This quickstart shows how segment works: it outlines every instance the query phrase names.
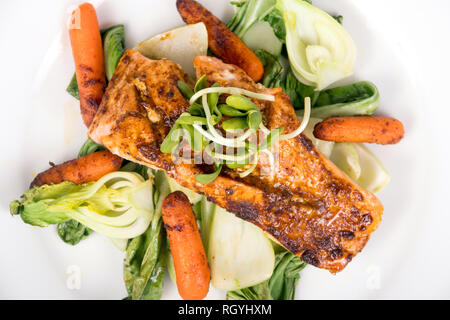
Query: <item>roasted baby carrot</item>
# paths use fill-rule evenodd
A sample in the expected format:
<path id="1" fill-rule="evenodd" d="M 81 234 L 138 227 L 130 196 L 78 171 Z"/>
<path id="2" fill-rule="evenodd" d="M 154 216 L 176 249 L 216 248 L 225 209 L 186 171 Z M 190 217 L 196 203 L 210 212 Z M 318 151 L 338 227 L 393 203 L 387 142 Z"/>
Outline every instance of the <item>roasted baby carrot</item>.
<path id="1" fill-rule="evenodd" d="M 32 186 L 40 186 L 46 184 L 57 184 L 65 181 L 69 181 L 74 183 L 79 184 L 95 181 L 99 179 L 108 173 L 116 171 L 120 169 L 122 163 L 122 159 L 108 151 L 98 151 L 87 155 L 55 166 L 37 175 L 30 185 Z"/>
<path id="2" fill-rule="evenodd" d="M 106 82 L 104 56 L 100 31 L 95 9 L 90 3 L 84 3 L 76 9 L 72 13 L 69 31 L 72 50 L 74 60 L 79 91 L 79 95 L 81 114 L 85 125 L 89 127 L 94 117 L 101 102 Z"/>
<path id="3" fill-rule="evenodd" d="M 209 289 L 210 275 L 210 270 L 196 220 L 189 200 L 185 194 L 179 191 L 170 194 L 164 199 L 162 207 L 162 217 L 168 235 L 170 247 L 174 263 L 178 291 L 181 297 L 186 300 L 196 300 L 203 299 L 207 294 Z"/>
<path id="4" fill-rule="evenodd" d="M 331 117 L 317 124 L 314 129 L 314 136 L 319 139 L 328 141 L 343 142 L 369 143 L 386 144 L 396 144 L 404 137 L 404 128 L 402 123 L 396 119 L 388 117 L 364 116 L 354 116 L 352 117 Z"/>
<path id="5" fill-rule="evenodd" d="M 212 53 L 227 63 L 234 64 L 242 69 L 255 81 L 260 80 L 264 72 L 264 68 L 262 63 L 252 50 L 248 48 L 246 44 L 228 28 L 224 23 L 196 1 L 192 0 L 177 0 L 177 8 L 183 20 L 189 24 L 193 24 L 203 22 L 207 28 L 209 48 L 211 49 Z"/>

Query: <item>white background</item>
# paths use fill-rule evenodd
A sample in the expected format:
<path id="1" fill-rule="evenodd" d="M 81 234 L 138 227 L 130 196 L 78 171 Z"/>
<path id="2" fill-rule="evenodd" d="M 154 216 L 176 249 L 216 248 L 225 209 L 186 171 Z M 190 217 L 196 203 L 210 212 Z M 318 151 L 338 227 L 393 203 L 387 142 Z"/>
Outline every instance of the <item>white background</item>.
<path id="1" fill-rule="evenodd" d="M 309 267 L 303 271 L 297 294 L 298 299 L 321 298 L 355 299 L 450 298 L 450 260 L 449 239 L 450 211 L 448 206 L 450 173 L 449 121 L 450 27 L 450 0 L 376 0 L 315 0 L 315 4 L 323 9 L 344 15 L 344 24 L 355 40 L 359 53 L 354 77 L 346 82 L 359 79 L 372 80 L 379 88 L 383 99 L 378 113 L 397 117 L 405 123 L 406 137 L 398 146 L 372 147 L 391 173 L 393 182 L 378 195 L 385 205 L 384 220 L 364 250 L 343 272 L 334 276 L 325 271 Z M 9 1 L 0 2 L 0 71 L 2 156 L 0 162 L 1 191 L 0 196 L 0 298 L 117 299 L 126 296 L 122 278 L 122 253 L 115 249 L 106 238 L 96 234 L 73 248 L 63 243 L 57 237 L 53 227 L 44 229 L 29 226 L 9 215 L 8 204 L 26 190 L 33 175 L 46 167 L 49 161 L 60 162 L 73 158 L 85 138 L 86 130 L 82 125 L 77 104 L 64 90 L 74 71 L 65 23 L 70 6 L 79 2 L 54 0 L 26 1 Z M 175 8 L 175 0 L 112 1 L 96 1 L 101 28 L 118 23 L 125 23 L 128 48 L 152 35 L 182 24 Z M 218 17 L 229 18 L 233 12 L 227 1 L 202 0 Z M 175 287 L 166 280 L 165 298 L 178 298 Z M 208 298 L 221 298 L 225 294 L 213 291 Z M 81 282 L 70 282 L 79 270 Z"/>

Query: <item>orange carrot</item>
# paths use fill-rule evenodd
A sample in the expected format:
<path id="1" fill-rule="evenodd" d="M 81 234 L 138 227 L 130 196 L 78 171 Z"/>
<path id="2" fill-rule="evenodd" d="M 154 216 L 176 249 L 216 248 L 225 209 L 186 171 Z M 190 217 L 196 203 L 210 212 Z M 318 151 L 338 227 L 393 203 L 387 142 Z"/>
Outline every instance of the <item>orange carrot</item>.
<path id="1" fill-rule="evenodd" d="M 202 22 L 204 23 L 208 32 L 208 39 L 209 47 L 214 54 L 226 63 L 237 65 L 242 69 L 255 81 L 260 80 L 264 72 L 264 68 L 262 63 L 252 50 L 248 48 L 246 44 L 236 35 L 219 19 L 200 4 L 193 0 L 177 0 L 177 8 L 181 16 L 186 23 L 191 24 Z"/>
<path id="2" fill-rule="evenodd" d="M 335 117 L 329 118 L 317 124 L 314 129 L 314 136 L 319 139 L 328 141 L 343 142 L 369 143 L 386 144 L 396 144 L 404 137 L 404 128 L 402 123 L 397 119 L 386 117 L 364 116 L 355 116 L 353 117 Z"/>
<path id="3" fill-rule="evenodd" d="M 96 14 L 94 7 L 88 3 L 84 3 L 73 11 L 69 31 L 73 56 L 75 63 L 76 74 L 79 91 L 80 107 L 83 120 L 86 126 L 89 127 L 94 117 L 101 102 L 106 82 L 104 56 L 100 31 Z"/>
<path id="4" fill-rule="evenodd" d="M 116 171 L 120 169 L 122 163 L 122 159 L 108 151 L 98 151 L 76 159 L 75 159 L 53 167 L 37 175 L 32 182 L 30 187 L 35 186 L 40 186 L 46 184 L 57 184 L 64 181 L 68 181 L 79 184 L 96 181 L 108 173 Z"/>
<path id="5" fill-rule="evenodd" d="M 210 271 L 204 248 L 191 205 L 187 197 L 184 193 L 178 191 L 168 195 L 163 201 L 162 210 L 162 216 L 169 239 L 170 248 L 174 263 L 178 292 L 183 299 L 190 300 L 196 300 L 203 299 L 207 294 L 209 289 L 210 275 Z"/>

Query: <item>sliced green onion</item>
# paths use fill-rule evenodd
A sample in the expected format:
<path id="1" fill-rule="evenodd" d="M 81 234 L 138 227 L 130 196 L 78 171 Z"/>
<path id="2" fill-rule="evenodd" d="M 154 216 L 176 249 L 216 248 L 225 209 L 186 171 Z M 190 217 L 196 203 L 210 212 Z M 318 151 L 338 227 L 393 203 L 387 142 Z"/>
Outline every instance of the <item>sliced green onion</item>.
<path id="1" fill-rule="evenodd" d="M 273 95 L 257 93 L 243 89 L 234 87 L 210 87 L 198 91 L 191 97 L 190 101 L 191 105 L 193 103 L 202 96 L 206 94 L 219 92 L 217 93 L 236 95 L 245 95 L 245 96 L 261 100 L 270 101 L 275 101 L 275 97 Z"/>
<path id="2" fill-rule="evenodd" d="M 285 135 L 280 135 L 280 140 L 288 140 L 293 138 L 300 134 L 304 131 L 308 124 L 310 118 L 311 110 L 311 99 L 308 97 L 305 98 L 304 115 L 302 121 L 300 125 L 297 129 L 290 133 Z"/>
<path id="3" fill-rule="evenodd" d="M 219 144 L 224 146 L 237 148 L 244 147 L 245 147 L 245 142 L 242 142 L 233 140 L 232 142 L 224 141 L 221 139 L 217 139 L 209 132 L 203 129 L 200 125 L 195 125 L 194 123 L 193 128 L 197 131 L 207 139 L 211 141 Z"/>
<path id="4" fill-rule="evenodd" d="M 263 123 L 261 121 L 259 128 L 263 133 L 267 135 L 270 134 L 271 131 L 266 127 L 265 127 Z"/>
<path id="5" fill-rule="evenodd" d="M 258 163 L 258 154 L 256 153 L 255 152 L 254 157 L 253 164 L 245 171 L 239 174 L 240 177 L 243 178 L 247 176 L 252 172 L 253 172 L 256 167 Z"/>
<path id="6" fill-rule="evenodd" d="M 238 163 L 246 162 L 254 153 L 252 152 L 247 152 L 246 151 L 244 155 L 230 155 L 217 152 L 213 152 L 210 147 L 210 146 L 205 147 L 205 152 L 211 157 L 220 160 Z"/>
<path id="7" fill-rule="evenodd" d="M 249 130 L 243 135 L 238 138 L 233 139 L 229 139 L 222 136 L 214 127 L 210 122 L 210 120 L 211 114 L 207 103 L 207 99 L 206 95 L 202 95 L 202 102 L 204 110 L 206 115 L 208 128 L 214 138 L 209 140 L 211 140 L 222 145 L 232 147 L 244 147 L 245 145 L 246 144 L 242 142 L 246 139 L 253 133 Z M 196 124 L 194 127 L 195 128 Z"/>

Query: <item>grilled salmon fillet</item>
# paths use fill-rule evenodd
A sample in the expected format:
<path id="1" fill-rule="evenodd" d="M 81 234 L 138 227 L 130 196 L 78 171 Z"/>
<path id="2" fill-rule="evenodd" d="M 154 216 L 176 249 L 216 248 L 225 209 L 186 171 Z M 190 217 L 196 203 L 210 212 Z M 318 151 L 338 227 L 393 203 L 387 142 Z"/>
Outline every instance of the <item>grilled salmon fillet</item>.
<path id="1" fill-rule="evenodd" d="M 177 64 L 166 60 L 149 60 L 133 50 L 127 50 L 120 62 L 114 75 L 107 88 L 99 110 L 89 130 L 89 137 L 123 158 L 155 168 L 163 169 L 181 185 L 206 196 L 211 201 L 233 213 L 237 216 L 256 225 L 270 235 L 286 248 L 297 255 L 304 261 L 317 267 L 326 269 L 333 273 L 341 271 L 364 246 L 381 221 L 383 207 L 376 197 L 353 182 L 333 164 L 316 150 L 311 141 L 303 134 L 286 141 L 280 141 L 277 152 L 278 162 L 273 175 L 262 174 L 265 164 L 261 162 L 251 175 L 241 179 L 236 170 L 224 169 L 215 181 L 204 185 L 196 182 L 195 175 L 210 172 L 209 166 L 173 162 L 170 154 L 160 153 L 160 145 L 179 115 L 188 109 L 189 105 L 177 87 L 177 80 L 190 81 Z M 275 95 L 275 102 L 256 102 L 262 111 L 264 124 L 270 129 L 284 127 L 283 133 L 291 132 L 300 125 L 287 95 L 280 89 L 267 89 L 259 84 L 255 84 L 243 70 L 211 57 L 197 57 L 194 62 L 198 75 L 205 74 L 210 84 L 216 82 L 223 86 L 232 86 Z"/>

